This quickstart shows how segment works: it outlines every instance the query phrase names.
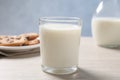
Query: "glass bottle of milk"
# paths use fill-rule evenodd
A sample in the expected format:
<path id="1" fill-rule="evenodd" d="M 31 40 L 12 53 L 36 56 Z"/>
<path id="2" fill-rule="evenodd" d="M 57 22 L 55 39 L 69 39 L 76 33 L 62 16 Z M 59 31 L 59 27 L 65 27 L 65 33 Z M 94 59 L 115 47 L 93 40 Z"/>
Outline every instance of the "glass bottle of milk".
<path id="1" fill-rule="evenodd" d="M 91 25 L 92 23 L 92 34 L 95 41 L 97 45 L 104 47 L 111 48 L 119 48 L 120 46 L 120 5 L 119 7 L 120 0 L 101 0 L 100 4 L 98 6 L 94 15 L 93 16 L 92 21 Z"/>

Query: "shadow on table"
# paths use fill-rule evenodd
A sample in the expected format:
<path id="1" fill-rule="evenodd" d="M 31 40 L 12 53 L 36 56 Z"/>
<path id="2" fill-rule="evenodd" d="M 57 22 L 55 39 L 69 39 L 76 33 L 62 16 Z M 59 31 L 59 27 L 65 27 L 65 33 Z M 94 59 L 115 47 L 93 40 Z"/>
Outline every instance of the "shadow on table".
<path id="1" fill-rule="evenodd" d="M 0 55 L 0 59 L 1 58 L 14 59 L 21 59 L 34 57 L 40 56 L 40 52 L 36 52 L 38 53 L 31 53 L 23 54 L 12 56 L 7 57 L 5 56 Z"/>
<path id="2" fill-rule="evenodd" d="M 89 72 L 79 68 L 77 72 L 69 75 L 51 75 L 50 73 L 50 75 L 58 78 L 64 80 L 102 80 L 100 79 L 99 78 L 99 77 L 95 75 L 94 76 L 91 72 L 90 74 Z"/>
<path id="3" fill-rule="evenodd" d="M 100 48 L 103 49 L 113 50 L 120 51 L 120 47 L 115 46 L 117 47 L 109 47 L 99 46 L 95 46 Z"/>

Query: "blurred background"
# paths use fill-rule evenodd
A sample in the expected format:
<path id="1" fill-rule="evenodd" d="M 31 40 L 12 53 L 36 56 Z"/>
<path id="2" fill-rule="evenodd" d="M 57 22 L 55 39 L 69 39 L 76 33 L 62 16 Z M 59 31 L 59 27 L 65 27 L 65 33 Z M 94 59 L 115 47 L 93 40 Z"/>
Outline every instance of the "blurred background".
<path id="1" fill-rule="evenodd" d="M 39 20 L 40 17 L 47 16 L 62 16 L 75 17 L 79 17 L 81 18 L 83 22 L 82 31 L 82 36 L 92 36 L 91 33 L 91 20 L 92 16 L 94 13 L 96 8 L 99 3 L 100 0 L 0 0 L 0 34 L 6 34 L 8 35 L 15 34 L 15 35 L 28 32 L 37 32 L 37 34 L 39 30 L 38 26 Z"/>

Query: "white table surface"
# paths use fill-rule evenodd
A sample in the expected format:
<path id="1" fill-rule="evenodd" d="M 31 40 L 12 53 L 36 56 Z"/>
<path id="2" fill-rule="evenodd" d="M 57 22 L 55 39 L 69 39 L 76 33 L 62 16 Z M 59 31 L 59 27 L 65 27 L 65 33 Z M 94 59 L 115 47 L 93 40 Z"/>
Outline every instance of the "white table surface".
<path id="1" fill-rule="evenodd" d="M 40 57 L 39 53 L 30 54 L 26 55 L 17 56 L 13 57 L 4 57 L 0 58 L 0 80 L 120 80 L 120 49 L 111 49 L 103 48 L 96 46 L 92 38 L 82 38 L 81 41 L 80 54 L 79 65 L 79 69 L 76 73 L 68 75 L 53 75 L 45 73 L 41 71 L 40 62 Z"/>

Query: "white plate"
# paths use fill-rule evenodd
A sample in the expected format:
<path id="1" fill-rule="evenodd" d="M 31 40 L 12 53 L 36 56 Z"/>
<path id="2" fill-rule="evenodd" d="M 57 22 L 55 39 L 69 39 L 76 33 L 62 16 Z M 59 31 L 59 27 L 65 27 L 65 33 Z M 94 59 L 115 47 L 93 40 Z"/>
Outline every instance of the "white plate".
<path id="1" fill-rule="evenodd" d="M 37 45 L 24 46 L 17 46 L 13 47 L 9 46 L 0 46 L 0 50 L 7 52 L 18 52 L 27 51 L 41 47 L 40 46 L 40 44 L 35 44 Z"/>

